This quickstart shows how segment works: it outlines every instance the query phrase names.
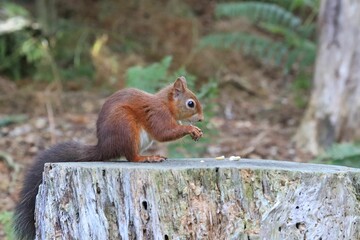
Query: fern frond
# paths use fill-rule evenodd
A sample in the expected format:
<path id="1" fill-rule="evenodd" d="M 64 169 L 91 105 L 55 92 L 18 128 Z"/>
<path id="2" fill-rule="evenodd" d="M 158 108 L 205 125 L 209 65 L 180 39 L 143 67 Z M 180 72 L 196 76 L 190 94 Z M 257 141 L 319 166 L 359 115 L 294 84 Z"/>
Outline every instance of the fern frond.
<path id="1" fill-rule="evenodd" d="M 216 5 L 215 13 L 217 17 L 245 17 L 255 23 L 259 23 L 263 22 L 280 25 L 290 28 L 294 29 L 298 28 L 301 24 L 301 20 L 290 12 L 283 8 L 275 4 L 270 3 L 256 2 L 238 2 L 234 3 L 221 3 Z"/>
<path id="2" fill-rule="evenodd" d="M 168 73 L 168 70 L 172 61 L 172 56 L 166 56 L 159 62 L 154 63 L 145 67 L 139 66 L 130 67 L 127 71 L 126 74 L 127 86 L 132 87 L 139 88 L 149 92 L 153 93 L 157 91 L 159 87 L 165 79 Z"/>
<path id="3" fill-rule="evenodd" d="M 235 33 L 221 33 L 208 35 L 201 40 L 200 45 L 202 47 L 210 46 L 215 48 L 226 49 L 236 49 L 242 51 L 247 56 L 253 57 L 265 65 L 273 67 L 283 67 L 285 72 L 289 72 L 296 64 L 301 68 L 307 67 L 313 64 L 315 57 L 315 50 L 305 45 L 301 45 L 291 48 L 287 45 L 281 42 L 277 42 L 263 37 L 251 35 L 243 32 L 237 32 Z"/>
<path id="4" fill-rule="evenodd" d="M 169 70 L 172 60 L 172 56 L 165 56 L 160 62 L 156 62 L 147 66 L 134 66 L 127 69 L 126 74 L 126 85 L 129 87 L 133 87 L 137 88 L 142 89 L 148 92 L 153 93 L 160 89 L 162 87 L 175 79 L 180 76 L 186 76 L 187 81 L 187 85 L 191 88 L 195 87 L 196 76 L 193 75 L 187 72 L 185 68 L 181 68 L 176 71 L 170 72 Z"/>
<path id="5" fill-rule="evenodd" d="M 260 2 L 270 2 L 278 5 L 284 8 L 292 11 L 297 10 L 308 8 L 312 10 L 317 10 L 317 9 L 319 6 L 319 0 L 260 0 Z"/>
<path id="6" fill-rule="evenodd" d="M 234 33 L 226 33 L 212 34 L 207 36 L 202 39 L 200 45 L 201 47 L 210 46 L 215 48 L 226 49 L 235 49 L 240 50 L 246 55 L 255 57 L 259 59 L 263 62 L 267 64 L 272 63 L 276 65 L 281 64 L 283 58 L 288 51 L 287 47 L 280 43 L 264 38 L 257 36 L 250 35 L 246 33 L 238 32 Z M 277 57 L 277 61 L 275 60 L 275 56 Z"/>

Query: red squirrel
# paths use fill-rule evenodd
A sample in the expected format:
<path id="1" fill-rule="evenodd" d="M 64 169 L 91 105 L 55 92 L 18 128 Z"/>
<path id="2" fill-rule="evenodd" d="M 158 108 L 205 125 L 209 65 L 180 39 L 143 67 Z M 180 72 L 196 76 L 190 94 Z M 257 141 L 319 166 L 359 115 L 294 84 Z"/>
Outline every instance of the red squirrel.
<path id="1" fill-rule="evenodd" d="M 151 156 L 140 155 L 154 140 L 161 142 L 176 140 L 189 134 L 195 142 L 204 135 L 201 129 L 192 125 L 182 125 L 177 122 L 182 120 L 196 122 L 203 120 L 202 106 L 194 94 L 187 87 L 186 79 L 180 76 L 174 83 L 164 88 L 155 94 L 150 94 L 140 90 L 131 88 L 118 91 L 109 97 L 101 108 L 96 125 L 98 141 L 96 145 L 85 145 L 75 142 L 67 142 L 58 144 L 46 150 L 37 156 L 36 160 L 25 176 L 19 202 L 15 209 L 14 228 L 18 239 L 35 239 L 35 222 L 34 217 L 35 201 L 39 186 L 42 180 L 42 174 L 45 163 L 52 162 L 106 161 L 124 156 L 130 162 L 160 162 L 166 160 L 166 157 L 157 155 Z"/>

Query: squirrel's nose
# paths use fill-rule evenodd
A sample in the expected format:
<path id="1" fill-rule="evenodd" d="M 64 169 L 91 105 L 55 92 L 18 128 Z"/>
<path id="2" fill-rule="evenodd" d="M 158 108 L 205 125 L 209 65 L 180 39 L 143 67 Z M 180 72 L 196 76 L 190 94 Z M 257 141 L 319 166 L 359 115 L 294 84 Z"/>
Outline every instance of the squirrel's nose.
<path id="1" fill-rule="evenodd" d="M 202 122 L 204 119 L 203 115 L 200 115 L 198 121 L 198 122 Z"/>

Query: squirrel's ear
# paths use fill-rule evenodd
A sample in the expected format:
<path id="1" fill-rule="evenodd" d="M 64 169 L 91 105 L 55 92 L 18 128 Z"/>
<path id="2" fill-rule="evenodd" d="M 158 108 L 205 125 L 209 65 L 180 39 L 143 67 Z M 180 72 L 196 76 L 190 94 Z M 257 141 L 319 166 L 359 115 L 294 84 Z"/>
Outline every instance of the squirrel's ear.
<path id="1" fill-rule="evenodd" d="M 185 77 L 183 76 L 179 76 L 181 77 L 178 77 L 176 81 L 180 80 L 184 86 L 184 88 L 187 88 L 187 82 Z"/>
<path id="2" fill-rule="evenodd" d="M 178 78 L 177 79 L 173 85 L 174 93 L 175 93 L 175 97 L 179 96 L 180 94 L 185 92 L 187 87 L 187 85 L 185 77 L 182 76 Z"/>

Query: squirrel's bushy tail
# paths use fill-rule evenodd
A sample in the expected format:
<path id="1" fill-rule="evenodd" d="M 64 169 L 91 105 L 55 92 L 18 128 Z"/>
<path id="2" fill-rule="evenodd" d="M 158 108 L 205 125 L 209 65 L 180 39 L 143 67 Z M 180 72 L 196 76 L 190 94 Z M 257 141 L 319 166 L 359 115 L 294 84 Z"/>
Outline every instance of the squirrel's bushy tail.
<path id="1" fill-rule="evenodd" d="M 81 161 L 96 161 L 96 146 L 89 146 L 74 142 L 64 142 L 56 145 L 44 151 L 38 155 L 35 162 L 29 169 L 25 176 L 22 189 L 20 193 L 20 198 L 15 210 L 14 221 L 14 230 L 18 240 L 22 240 L 35 239 L 35 223 L 34 216 L 36 195 L 37 195 L 39 186 L 42 181 L 42 174 L 45 163 Z"/>

